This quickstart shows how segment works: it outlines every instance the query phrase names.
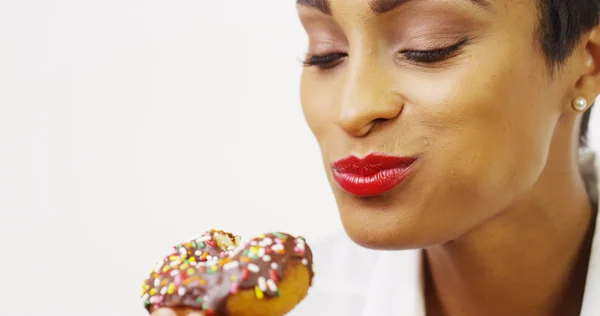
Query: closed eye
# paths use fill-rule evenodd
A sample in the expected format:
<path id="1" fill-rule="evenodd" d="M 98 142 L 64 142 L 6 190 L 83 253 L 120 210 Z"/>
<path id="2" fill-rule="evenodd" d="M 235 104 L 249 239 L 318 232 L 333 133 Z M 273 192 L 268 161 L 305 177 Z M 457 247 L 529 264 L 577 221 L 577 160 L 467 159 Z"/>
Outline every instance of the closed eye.
<path id="1" fill-rule="evenodd" d="M 467 37 L 457 43 L 447 47 L 431 50 L 404 50 L 400 52 L 406 59 L 415 63 L 430 64 L 445 60 L 451 57 L 463 47 L 468 41 Z M 331 54 L 315 55 L 308 55 L 303 62 L 304 67 L 310 67 L 314 66 L 324 70 L 327 69 L 331 69 L 339 65 L 348 55 L 345 53 L 329 53 Z"/>
<path id="2" fill-rule="evenodd" d="M 418 63 L 422 63 L 426 64 L 439 62 L 451 57 L 465 45 L 469 40 L 465 38 L 457 43 L 450 46 L 438 49 L 432 50 L 425 50 L 421 51 L 417 50 L 404 50 L 400 52 L 407 60 Z"/>
<path id="3" fill-rule="evenodd" d="M 317 55 L 307 56 L 303 63 L 305 67 L 315 66 L 321 69 L 330 69 L 340 64 L 343 58 L 347 57 L 347 54 L 343 53 L 330 53 L 332 54 Z"/>

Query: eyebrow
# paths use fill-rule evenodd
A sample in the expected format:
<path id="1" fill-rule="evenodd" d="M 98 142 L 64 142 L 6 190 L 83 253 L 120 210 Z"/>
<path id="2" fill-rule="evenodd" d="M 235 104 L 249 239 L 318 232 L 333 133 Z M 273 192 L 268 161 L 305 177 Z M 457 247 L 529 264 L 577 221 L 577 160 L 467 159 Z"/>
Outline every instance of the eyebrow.
<path id="1" fill-rule="evenodd" d="M 399 6 L 413 0 L 371 0 L 370 7 L 373 12 L 377 14 L 382 14 L 392 10 Z M 297 0 L 297 4 L 317 9 L 325 14 L 332 15 L 331 6 L 329 0 Z M 468 0 L 478 6 L 485 8 L 488 8 L 491 4 L 486 0 Z"/>

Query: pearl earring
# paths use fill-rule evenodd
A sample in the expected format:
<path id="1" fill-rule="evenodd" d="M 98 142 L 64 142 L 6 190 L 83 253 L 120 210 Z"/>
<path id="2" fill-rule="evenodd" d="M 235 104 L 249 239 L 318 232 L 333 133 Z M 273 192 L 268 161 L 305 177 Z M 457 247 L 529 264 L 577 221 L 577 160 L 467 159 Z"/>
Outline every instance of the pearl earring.
<path id="1" fill-rule="evenodd" d="M 586 99 L 582 97 L 577 97 L 573 102 L 573 108 L 578 111 L 584 111 L 587 109 L 588 105 L 588 103 Z"/>

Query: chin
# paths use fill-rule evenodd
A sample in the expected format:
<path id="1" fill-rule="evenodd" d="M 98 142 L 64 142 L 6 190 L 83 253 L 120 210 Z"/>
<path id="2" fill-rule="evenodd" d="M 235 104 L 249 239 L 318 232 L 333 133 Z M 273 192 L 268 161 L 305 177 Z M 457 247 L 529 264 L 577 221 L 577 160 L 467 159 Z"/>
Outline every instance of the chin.
<path id="1" fill-rule="evenodd" d="M 398 214 L 389 214 L 384 211 L 371 214 L 366 214 L 365 210 L 340 209 L 340 213 L 345 231 L 351 240 L 362 247 L 378 250 L 397 250 L 420 249 L 427 248 L 446 243 L 458 237 L 460 234 L 455 231 L 451 231 L 450 227 L 442 228 L 444 227 L 435 228 L 420 221 L 418 216 L 412 216 L 408 213 Z"/>

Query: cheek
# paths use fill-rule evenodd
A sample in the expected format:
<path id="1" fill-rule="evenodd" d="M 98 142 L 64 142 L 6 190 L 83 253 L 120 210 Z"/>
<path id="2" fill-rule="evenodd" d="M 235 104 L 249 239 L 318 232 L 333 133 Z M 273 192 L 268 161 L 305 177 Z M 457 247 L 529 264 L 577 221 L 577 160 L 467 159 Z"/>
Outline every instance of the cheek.
<path id="1" fill-rule="evenodd" d="M 444 183 L 445 187 L 430 191 L 436 201 L 474 211 L 492 203 L 501 207 L 533 184 L 544 166 L 556 121 L 555 112 L 541 100 L 546 83 L 543 78 L 533 80 L 531 74 L 544 73 L 539 69 L 544 65 L 529 65 L 513 60 L 502 62 L 482 61 L 479 66 L 469 65 L 458 67 L 452 74 L 434 79 L 426 78 L 416 81 L 411 93 L 415 106 L 410 107 L 411 114 L 420 119 L 414 127 L 427 141 L 432 170 L 438 183 Z M 430 83 L 435 82 L 435 87 Z"/>
<path id="2" fill-rule="evenodd" d="M 314 69 L 306 69 L 302 76 L 301 85 L 301 102 L 304 116 L 307 123 L 317 141 L 323 155 L 323 159 L 327 160 L 326 157 L 331 158 L 331 154 L 343 155 L 347 154 L 349 150 L 353 149 L 352 141 L 339 126 L 335 125 L 335 119 L 338 109 L 339 98 L 342 87 L 341 73 L 333 72 L 329 74 L 316 74 Z"/>
<path id="3" fill-rule="evenodd" d="M 315 80 L 314 74 L 310 74 L 311 70 L 305 70 L 303 73 L 301 83 L 301 102 L 304 115 L 308 125 L 320 144 L 328 128 L 331 128 L 331 124 L 330 113 L 333 109 L 326 105 L 331 104 L 332 93 L 327 93 L 327 89 L 324 88 L 325 84 L 319 80 Z"/>

